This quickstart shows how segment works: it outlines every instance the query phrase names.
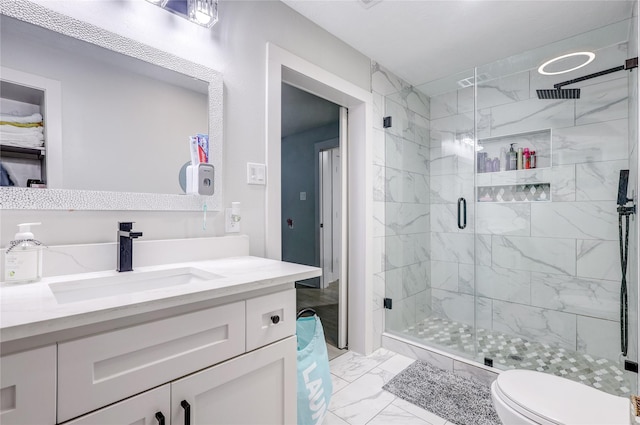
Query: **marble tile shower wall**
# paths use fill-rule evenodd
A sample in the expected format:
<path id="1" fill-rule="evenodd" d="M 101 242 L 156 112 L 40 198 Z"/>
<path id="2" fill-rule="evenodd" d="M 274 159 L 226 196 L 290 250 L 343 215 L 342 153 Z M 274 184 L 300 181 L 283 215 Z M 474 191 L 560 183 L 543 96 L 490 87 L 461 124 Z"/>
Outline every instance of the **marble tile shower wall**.
<path id="1" fill-rule="evenodd" d="M 430 200 L 429 177 L 429 102 L 428 98 L 375 62 L 372 65 L 372 88 L 374 96 L 374 221 L 375 264 L 374 277 L 374 315 L 375 347 L 380 347 L 385 311 L 382 307 L 384 296 L 393 298 L 393 310 L 387 310 L 386 328 L 399 331 L 429 315 L 431 303 L 429 287 L 430 275 L 430 231 L 429 208 Z M 384 116 L 392 116 L 392 128 L 383 129 L 382 122 Z"/>
<path id="2" fill-rule="evenodd" d="M 473 134 L 473 88 L 464 89 L 431 98 L 430 178 L 431 286 L 432 309 L 434 314 L 455 321 L 472 324 L 474 319 L 474 284 L 479 296 L 476 311 L 478 326 L 538 341 L 558 344 L 564 348 L 617 360 L 619 349 L 618 301 L 620 274 L 616 201 L 619 170 L 628 168 L 630 152 L 629 137 L 628 75 L 617 73 L 614 77 L 582 83 L 582 99 L 560 101 L 538 100 L 531 80 L 538 77 L 527 72 L 485 83 L 478 87 L 478 139 L 552 128 L 552 168 L 540 170 L 552 187 L 552 202 L 476 203 L 476 222 L 463 231 L 456 227 L 456 201 L 459 196 L 474 200 L 473 151 L 462 142 L 467 134 Z M 474 280 L 474 230 L 476 235 L 476 272 Z"/>

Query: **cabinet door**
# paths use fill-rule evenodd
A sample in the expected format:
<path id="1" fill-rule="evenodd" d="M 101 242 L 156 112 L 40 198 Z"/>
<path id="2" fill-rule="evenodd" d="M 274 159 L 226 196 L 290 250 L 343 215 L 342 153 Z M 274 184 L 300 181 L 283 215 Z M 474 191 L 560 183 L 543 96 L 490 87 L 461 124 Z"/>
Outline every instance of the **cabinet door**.
<path id="1" fill-rule="evenodd" d="M 43 425 L 56 423 L 56 346 L 50 346 L 5 356 L 0 359 L 0 423 L 4 425 L 33 424 Z"/>
<path id="2" fill-rule="evenodd" d="M 169 425 L 170 407 L 170 384 L 165 385 L 109 406 L 66 423 L 65 425 L 138 425 L 142 424 L 149 425 L 153 424 L 162 425 L 161 421 L 164 416 L 164 424 Z M 163 416 L 156 415 L 159 413 Z"/>
<path id="3" fill-rule="evenodd" d="M 296 337 L 290 337 L 281 341 L 228 361 L 172 383 L 172 425 L 189 423 L 185 420 L 185 410 L 180 406 L 184 400 L 190 405 L 190 423 L 206 425 L 223 424 L 227 425 L 236 424 L 296 424 Z"/>

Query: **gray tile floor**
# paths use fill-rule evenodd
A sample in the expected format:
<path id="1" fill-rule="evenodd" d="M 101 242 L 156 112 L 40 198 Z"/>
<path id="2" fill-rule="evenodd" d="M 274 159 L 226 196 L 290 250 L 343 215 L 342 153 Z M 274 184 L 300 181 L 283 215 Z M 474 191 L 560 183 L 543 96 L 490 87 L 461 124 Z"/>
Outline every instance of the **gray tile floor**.
<path id="1" fill-rule="evenodd" d="M 432 413 L 403 400 L 388 392 L 381 387 L 415 360 L 385 349 L 380 349 L 368 356 L 363 356 L 352 352 L 348 352 L 330 361 L 333 387 L 333 395 L 323 425 L 390 425 L 394 424 L 415 425 L 455 425 Z"/>
<path id="2" fill-rule="evenodd" d="M 589 385 L 615 395 L 629 396 L 633 389 L 625 373 L 614 360 L 600 358 L 568 350 L 549 344 L 539 343 L 493 331 L 478 328 L 477 334 L 478 346 L 477 360 L 482 361 L 485 357 L 493 359 L 494 367 L 502 369 L 527 369 L 550 373 Z M 462 353 L 467 357 L 474 355 L 474 342 L 473 327 L 435 317 L 431 317 L 403 331 L 403 335 L 426 343 Z"/>

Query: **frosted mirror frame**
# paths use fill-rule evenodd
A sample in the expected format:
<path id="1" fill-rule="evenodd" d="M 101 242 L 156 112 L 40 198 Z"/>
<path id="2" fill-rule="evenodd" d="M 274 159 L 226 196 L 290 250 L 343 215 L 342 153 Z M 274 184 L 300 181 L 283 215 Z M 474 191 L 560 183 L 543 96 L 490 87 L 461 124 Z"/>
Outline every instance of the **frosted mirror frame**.
<path id="1" fill-rule="evenodd" d="M 90 24 L 48 9 L 38 4 L 25 0 L 0 0 L 0 10 L 2 14 L 125 55 L 204 81 L 208 83 L 209 130 L 211 162 L 214 166 L 214 195 L 210 196 L 78 190 L 58 189 L 0 188 L 0 208 L 5 209 L 65 210 L 154 210 L 177 211 L 202 211 L 204 207 L 211 211 L 220 211 L 222 195 L 223 107 L 223 79 L 222 74 L 214 70 L 128 38 L 119 35 Z"/>

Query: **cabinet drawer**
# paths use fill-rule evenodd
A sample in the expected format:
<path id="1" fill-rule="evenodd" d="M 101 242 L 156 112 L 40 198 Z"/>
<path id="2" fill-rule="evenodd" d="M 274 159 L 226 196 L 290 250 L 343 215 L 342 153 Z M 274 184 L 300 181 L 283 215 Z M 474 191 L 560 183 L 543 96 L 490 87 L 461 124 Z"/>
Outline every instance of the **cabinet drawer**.
<path id="1" fill-rule="evenodd" d="M 1 402 L 0 423 L 4 425 L 21 424 L 19 425 L 33 424 L 44 425 L 56 423 L 56 348 L 54 344 L 50 346 L 19 353 L 0 357 L 0 396 Z"/>
<path id="2" fill-rule="evenodd" d="M 88 414 L 66 423 L 65 425 L 100 425 L 129 424 L 133 425 L 140 424 L 159 424 L 160 421 L 154 416 L 159 412 L 164 416 L 166 424 L 169 424 L 170 412 L 170 385 L 168 384 L 122 401 Z"/>
<path id="3" fill-rule="evenodd" d="M 58 349 L 58 421 L 62 422 L 103 406 L 243 353 L 245 348 L 245 314 L 244 301 L 226 305 L 88 337 L 59 344 Z"/>
<path id="4" fill-rule="evenodd" d="M 247 352 L 268 344 L 295 334 L 295 318 L 296 294 L 295 289 L 250 299 L 246 301 L 246 344 Z M 277 319 L 271 319 L 277 315 Z"/>

